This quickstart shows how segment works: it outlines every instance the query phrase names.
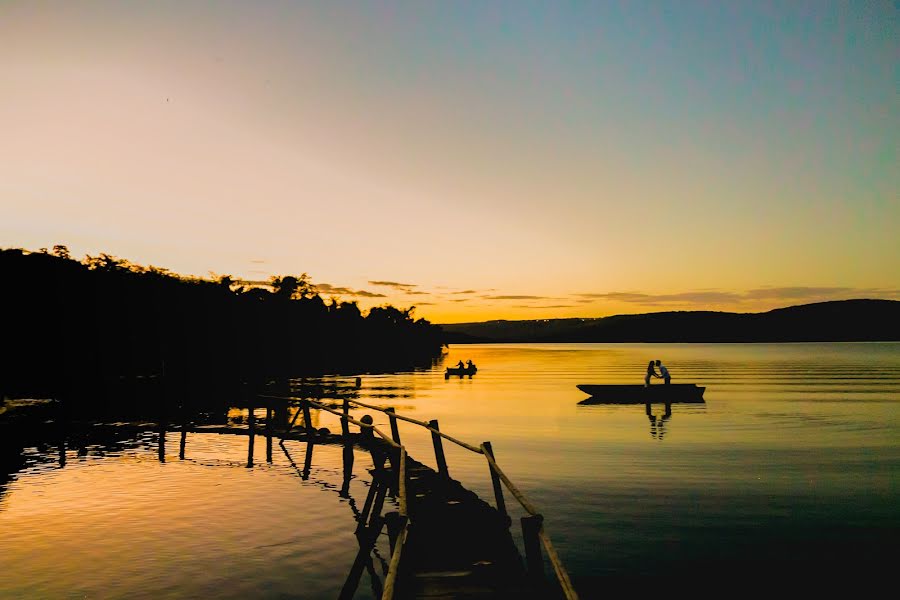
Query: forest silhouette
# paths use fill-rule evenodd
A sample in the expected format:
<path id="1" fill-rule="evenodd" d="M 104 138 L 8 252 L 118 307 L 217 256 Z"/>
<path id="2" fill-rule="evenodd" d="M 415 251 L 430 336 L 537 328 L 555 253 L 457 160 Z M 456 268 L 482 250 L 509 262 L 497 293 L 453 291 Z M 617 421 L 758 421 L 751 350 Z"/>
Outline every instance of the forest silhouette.
<path id="1" fill-rule="evenodd" d="M 0 272 L 5 280 L 5 318 L 0 395 L 94 399 L 111 393 L 124 381 L 157 381 L 185 396 L 243 386 L 256 389 L 274 380 L 328 374 L 350 374 L 408 369 L 431 364 L 443 352 L 442 329 L 426 320 L 413 317 L 414 308 L 400 309 L 389 305 L 373 307 L 364 314 L 356 303 L 322 299 L 306 275 L 273 276 L 266 287 L 244 285 L 227 275 L 206 279 L 180 276 L 162 268 L 141 266 L 108 254 L 74 260 L 64 245 L 49 250 L 0 249 Z"/>

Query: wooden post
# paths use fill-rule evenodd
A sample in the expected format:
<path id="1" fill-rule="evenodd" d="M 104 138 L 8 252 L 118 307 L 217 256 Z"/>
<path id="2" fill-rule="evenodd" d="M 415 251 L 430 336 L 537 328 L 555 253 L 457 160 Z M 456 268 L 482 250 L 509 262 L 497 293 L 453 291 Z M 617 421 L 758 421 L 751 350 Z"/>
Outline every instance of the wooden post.
<path id="1" fill-rule="evenodd" d="M 343 415 L 341 419 L 342 434 L 345 440 L 349 437 L 350 430 L 349 429 L 349 400 L 345 398 L 343 401 Z"/>
<path id="2" fill-rule="evenodd" d="M 267 405 L 266 416 L 266 459 L 268 463 L 272 463 L 273 460 L 272 455 L 273 424 L 273 419 L 275 412 L 275 410 Z"/>
<path id="3" fill-rule="evenodd" d="M 490 462 L 488 462 L 496 501 L 497 509 L 503 516 L 507 518 L 507 522 L 509 523 L 507 510 L 505 504 L 501 482 L 499 475 L 496 473 Z M 491 458 L 495 458 L 492 448 L 491 442 L 487 441 L 482 443 L 482 445 Z"/>
<path id="4" fill-rule="evenodd" d="M 286 434 L 291 431 L 294 426 L 297 419 L 300 413 L 299 407 L 290 422 L 285 431 L 285 435 Z"/>
<path id="5" fill-rule="evenodd" d="M 248 453 L 247 468 L 251 468 L 253 465 L 253 460 L 255 436 L 255 407 L 251 406 L 249 407 L 248 422 Z"/>
<path id="6" fill-rule="evenodd" d="M 380 486 L 374 476 L 370 486 L 364 503 L 363 508 L 358 517 L 358 524 L 356 529 L 356 533 L 359 534 L 365 526 L 369 516 L 376 492 L 376 488 Z"/>
<path id="7" fill-rule="evenodd" d="M 384 518 L 379 515 L 373 518 L 373 522 L 370 528 L 364 530 L 358 537 L 360 549 L 356 557 L 339 595 L 337 600 L 353 600 L 363 571 L 368 564 L 371 574 L 371 559 L 370 554 L 384 525 Z"/>
<path id="8" fill-rule="evenodd" d="M 378 519 L 380 519 L 387 490 L 387 485 L 380 485 L 376 492 L 369 519 L 369 528 L 374 527 Z"/>
<path id="9" fill-rule="evenodd" d="M 61 436 L 59 443 L 58 452 L 58 460 L 60 468 L 65 467 L 66 463 L 66 441 L 64 436 Z"/>
<path id="10" fill-rule="evenodd" d="M 187 433 L 186 426 L 182 425 L 180 444 L 179 455 L 179 459 L 183 460 L 185 459 L 186 439 Z"/>
<path id="11" fill-rule="evenodd" d="M 543 559 L 541 551 L 539 535 L 542 527 L 543 516 L 539 515 L 521 517 L 524 544 L 526 556 L 527 573 L 529 577 L 536 580 L 540 580 L 544 578 L 543 565 Z"/>
<path id="12" fill-rule="evenodd" d="M 350 498 L 349 493 L 350 482 L 352 477 L 352 473 L 354 461 L 353 445 L 349 443 L 345 443 L 343 446 L 342 460 L 343 458 L 343 477 L 342 486 L 339 495 L 342 498 Z"/>
<path id="13" fill-rule="evenodd" d="M 391 554 L 395 553 L 394 552 L 398 536 L 405 525 L 408 517 L 401 516 L 399 512 L 395 511 L 384 514 L 384 520 L 387 526 Z"/>
<path id="14" fill-rule="evenodd" d="M 309 438 L 307 442 L 304 464 L 303 470 L 300 477 L 304 480 L 308 480 L 311 469 L 313 451 L 315 443 L 313 439 Z"/>
<path id="15" fill-rule="evenodd" d="M 395 415 L 395 409 L 391 407 L 384 410 L 388 413 L 392 435 L 392 438 L 395 443 L 399 445 L 401 444 L 399 432 L 397 419 Z"/>
<path id="16" fill-rule="evenodd" d="M 304 400 L 302 403 L 302 407 L 304 416 L 305 425 L 307 432 L 310 436 L 315 436 L 315 431 L 312 425 L 310 413 L 310 405 L 308 401 Z"/>
<path id="17" fill-rule="evenodd" d="M 442 444 L 442 438 L 438 433 L 432 432 L 432 437 L 438 469 L 438 472 L 445 477 L 449 477 L 448 470 Z M 429 426 L 434 429 L 439 431 L 438 419 L 429 421 Z"/>
<path id="18" fill-rule="evenodd" d="M 390 485 L 387 491 L 393 499 L 399 493 L 400 479 L 401 449 L 392 447 L 388 450 L 391 467 L 391 480 Z"/>
<path id="19" fill-rule="evenodd" d="M 165 463 L 165 455 L 166 451 L 165 448 L 166 426 L 166 422 L 161 422 L 160 425 L 159 437 L 158 454 L 158 458 L 160 463 Z"/>

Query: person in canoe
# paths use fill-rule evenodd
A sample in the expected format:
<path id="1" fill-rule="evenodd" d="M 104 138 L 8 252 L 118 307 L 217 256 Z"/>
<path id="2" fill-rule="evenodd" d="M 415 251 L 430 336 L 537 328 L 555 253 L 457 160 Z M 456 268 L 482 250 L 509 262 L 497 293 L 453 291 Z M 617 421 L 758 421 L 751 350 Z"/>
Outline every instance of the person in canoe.
<path id="1" fill-rule="evenodd" d="M 656 372 L 655 368 L 655 364 L 653 360 L 651 360 L 648 365 L 644 380 L 645 386 L 649 386 L 651 378 L 660 378 L 660 375 Z"/>
<path id="2" fill-rule="evenodd" d="M 472 360 L 470 359 L 468 359 L 466 363 L 466 366 L 467 370 L 471 371 L 474 367 L 475 366 Z"/>
<path id="3" fill-rule="evenodd" d="M 465 365 L 461 359 L 460 359 L 456 366 L 456 367 L 460 369 L 464 369 L 465 367 Z"/>
<path id="4" fill-rule="evenodd" d="M 658 367 L 660 372 L 659 377 L 664 379 L 664 384 L 668 385 L 671 381 L 671 377 L 669 372 L 667 368 L 662 364 L 660 360 L 657 359 L 655 362 L 656 367 Z"/>

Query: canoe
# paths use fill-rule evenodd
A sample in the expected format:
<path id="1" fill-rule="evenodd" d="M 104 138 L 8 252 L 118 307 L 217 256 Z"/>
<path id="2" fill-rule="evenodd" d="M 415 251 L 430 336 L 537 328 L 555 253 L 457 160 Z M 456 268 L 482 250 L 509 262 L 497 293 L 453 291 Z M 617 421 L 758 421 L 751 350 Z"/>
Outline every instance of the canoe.
<path id="1" fill-rule="evenodd" d="M 462 368 L 456 367 L 447 367 L 445 373 L 445 378 L 452 376 L 470 376 L 474 375 L 477 371 L 477 366 L 474 365 L 470 368 L 466 367 Z"/>
<path id="2" fill-rule="evenodd" d="M 578 404 L 599 404 L 603 403 L 618 404 L 675 403 L 704 403 L 703 394 L 706 388 L 692 384 L 652 384 L 648 387 L 640 384 L 611 384 L 603 385 L 582 384 L 575 387 L 591 396 Z"/>

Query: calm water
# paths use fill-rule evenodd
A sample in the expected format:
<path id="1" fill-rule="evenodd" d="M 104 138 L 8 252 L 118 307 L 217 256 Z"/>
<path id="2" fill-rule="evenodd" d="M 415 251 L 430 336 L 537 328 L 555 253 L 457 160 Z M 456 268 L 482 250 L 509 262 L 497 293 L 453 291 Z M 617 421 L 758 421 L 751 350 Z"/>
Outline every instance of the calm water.
<path id="1" fill-rule="evenodd" d="M 872 578 L 897 553 L 900 528 L 897 482 L 900 471 L 900 344 L 896 343 L 751 345 L 635 344 L 472 345 L 451 347 L 445 364 L 471 358 L 480 368 L 474 378 L 444 380 L 442 365 L 430 371 L 363 377 L 360 399 L 424 420 L 439 419 L 442 431 L 473 444 L 491 440 L 499 465 L 545 515 L 545 526 L 582 597 L 601 597 L 606 576 L 745 574 L 757 581 L 775 573 Z M 305 443 L 274 444 L 269 461 L 264 437 L 256 437 L 252 466 L 248 466 L 247 437 L 197 433 L 187 435 L 184 460 L 179 455 L 179 434 L 170 432 L 161 448 L 158 433 L 143 433 L 100 445 L 84 434 L 24 449 L 25 464 L 0 491 L 0 596 L 14 598 L 337 598 L 357 554 L 354 516 L 366 497 L 371 459 L 357 452 L 352 477 L 345 485 L 340 447 L 316 446 L 308 479 L 302 479 Z M 581 406 L 577 383 L 641 383 L 646 362 L 659 357 L 670 368 L 674 382 L 694 382 L 707 387 L 704 405 L 674 405 L 668 419 L 659 405 L 649 418 L 643 406 Z M 493 498 L 484 458 L 445 445 L 451 475 L 485 498 Z M 387 540 L 381 539 L 354 597 L 377 598 L 388 557 Z M 430 437 L 401 422 L 400 435 L 414 457 L 434 467 Z M 335 417 L 317 413 L 317 425 L 340 430 Z M 374 413 L 376 425 L 388 426 L 381 413 Z M 235 409 L 234 422 L 247 416 Z"/>

